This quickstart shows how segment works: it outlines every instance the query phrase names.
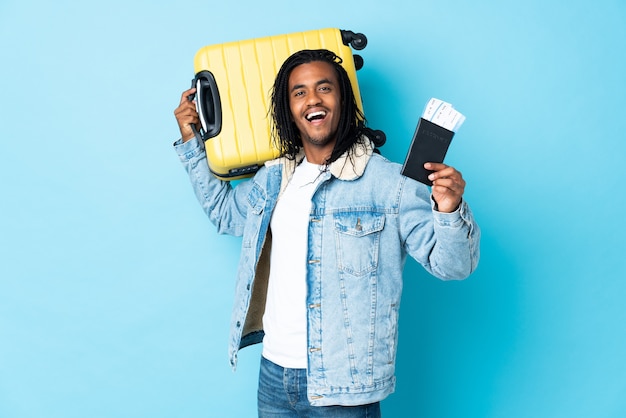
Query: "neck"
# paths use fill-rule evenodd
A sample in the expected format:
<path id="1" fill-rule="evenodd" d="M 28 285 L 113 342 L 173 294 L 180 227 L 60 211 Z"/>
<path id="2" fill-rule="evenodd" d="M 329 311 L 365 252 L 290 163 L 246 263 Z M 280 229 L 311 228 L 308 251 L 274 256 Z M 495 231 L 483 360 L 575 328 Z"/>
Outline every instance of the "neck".
<path id="1" fill-rule="evenodd" d="M 325 165 L 332 152 L 334 147 L 334 143 L 323 146 L 314 146 L 310 144 L 305 143 L 303 146 L 303 150 L 306 157 L 307 161 L 313 164 L 321 165 Z"/>

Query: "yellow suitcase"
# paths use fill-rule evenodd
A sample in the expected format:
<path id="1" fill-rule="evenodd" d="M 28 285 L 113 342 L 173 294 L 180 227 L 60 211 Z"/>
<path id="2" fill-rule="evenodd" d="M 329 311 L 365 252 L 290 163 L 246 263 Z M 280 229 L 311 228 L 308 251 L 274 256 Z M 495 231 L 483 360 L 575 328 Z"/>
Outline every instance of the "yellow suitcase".
<path id="1" fill-rule="evenodd" d="M 333 51 L 340 57 L 351 81 L 359 108 L 363 110 L 356 72 L 363 64 L 362 57 L 353 54 L 350 46 L 356 50 L 362 49 L 368 44 L 365 35 L 350 31 L 330 28 L 206 46 L 198 50 L 194 59 L 195 76 L 192 84 L 197 90 L 195 98 L 201 121 L 201 128 L 197 135 L 204 141 L 209 168 L 216 177 L 225 180 L 235 180 L 253 175 L 263 163 L 280 155 L 270 139 L 269 96 L 276 75 L 284 60 L 293 53 L 303 49 L 316 49 L 323 48 Z"/>

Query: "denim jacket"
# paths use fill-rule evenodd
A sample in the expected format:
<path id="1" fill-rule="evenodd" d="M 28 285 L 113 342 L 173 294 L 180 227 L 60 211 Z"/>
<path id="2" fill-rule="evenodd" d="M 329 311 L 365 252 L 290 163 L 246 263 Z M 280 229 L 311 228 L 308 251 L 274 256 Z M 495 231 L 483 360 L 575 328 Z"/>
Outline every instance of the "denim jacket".
<path id="1" fill-rule="evenodd" d="M 453 214 L 436 212 L 428 187 L 400 174 L 401 166 L 373 152 L 371 145 L 355 147 L 353 158 L 342 157 L 330 165 L 314 194 L 309 218 L 307 283 L 308 397 L 312 405 L 361 405 L 382 400 L 394 390 L 398 315 L 403 281 L 402 274 L 407 254 L 414 258 L 431 274 L 443 280 L 464 279 L 474 271 L 478 263 L 480 231 L 465 200 Z M 202 142 L 192 139 L 185 143 L 177 142 L 175 148 L 189 176 L 199 202 L 219 233 L 243 236 L 232 316 L 229 352 L 231 365 L 235 369 L 238 349 L 263 341 L 262 321 L 267 287 L 271 241 L 270 220 L 272 212 L 296 165 L 295 161 L 282 158 L 268 162 L 250 179 L 233 186 L 217 179 L 210 173 Z"/>

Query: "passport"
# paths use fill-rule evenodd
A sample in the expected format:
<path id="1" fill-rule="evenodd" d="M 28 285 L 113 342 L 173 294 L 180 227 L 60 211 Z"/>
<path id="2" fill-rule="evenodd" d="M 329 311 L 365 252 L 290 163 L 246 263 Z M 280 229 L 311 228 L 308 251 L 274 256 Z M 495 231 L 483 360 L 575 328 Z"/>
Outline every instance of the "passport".
<path id="1" fill-rule="evenodd" d="M 402 169 L 402 174 L 427 185 L 432 187 L 432 183 L 427 176 L 433 172 L 424 168 L 424 163 L 431 162 L 442 163 L 448 150 L 450 144 L 455 133 L 423 118 L 420 118 L 404 163 Z"/>
<path id="2" fill-rule="evenodd" d="M 401 172 L 406 176 L 430 186 L 433 184 L 427 177 L 433 172 L 424 168 L 425 162 L 443 163 L 446 154 L 455 133 L 465 121 L 465 116 L 456 110 L 451 104 L 435 98 L 431 98 L 425 107 L 422 116 L 419 120 Z"/>

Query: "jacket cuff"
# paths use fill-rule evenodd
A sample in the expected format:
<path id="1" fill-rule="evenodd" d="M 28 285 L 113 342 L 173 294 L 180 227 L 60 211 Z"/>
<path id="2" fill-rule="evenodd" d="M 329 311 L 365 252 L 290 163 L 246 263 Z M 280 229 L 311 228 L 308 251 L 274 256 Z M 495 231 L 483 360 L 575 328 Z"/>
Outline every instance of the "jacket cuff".
<path id="1" fill-rule="evenodd" d="M 436 210 L 436 204 L 432 198 L 431 199 L 432 207 L 433 211 L 433 215 L 435 223 L 441 226 L 454 227 L 462 224 L 464 219 L 463 215 L 467 210 L 467 206 L 466 201 L 462 199 L 458 207 L 455 211 L 448 213 L 444 212 L 440 212 Z"/>
<path id="2" fill-rule="evenodd" d="M 174 148 L 181 160 L 188 160 L 204 152 L 204 144 L 196 138 L 198 137 L 194 137 L 185 142 L 180 138 L 173 143 Z"/>

